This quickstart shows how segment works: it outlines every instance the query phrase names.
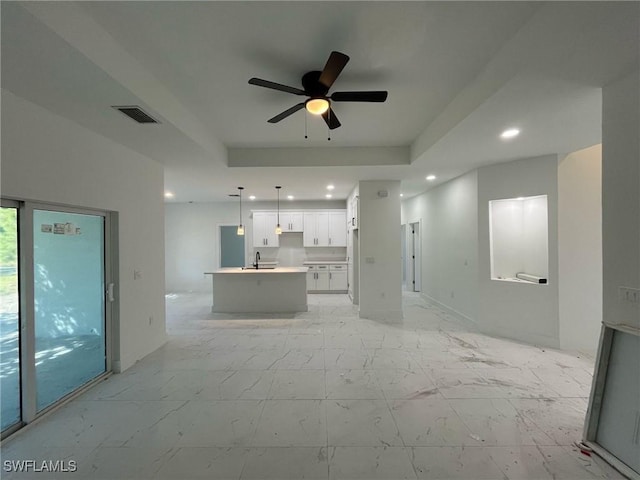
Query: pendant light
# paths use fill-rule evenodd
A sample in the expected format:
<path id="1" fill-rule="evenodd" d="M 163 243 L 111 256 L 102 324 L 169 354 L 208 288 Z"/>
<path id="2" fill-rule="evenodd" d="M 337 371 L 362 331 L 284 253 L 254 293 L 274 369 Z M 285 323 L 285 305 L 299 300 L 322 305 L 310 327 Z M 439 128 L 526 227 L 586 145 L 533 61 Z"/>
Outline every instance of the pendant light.
<path id="1" fill-rule="evenodd" d="M 245 187 L 237 187 L 239 191 L 239 209 L 240 215 L 239 220 L 240 218 L 239 224 L 237 230 L 237 235 L 242 237 L 245 233 L 245 229 L 242 223 L 242 191 Z"/>
<path id="2" fill-rule="evenodd" d="M 275 186 L 275 187 L 277 191 L 277 224 L 275 230 L 275 234 L 277 235 L 281 235 L 282 231 L 279 220 L 279 194 L 281 187 L 282 186 Z"/>

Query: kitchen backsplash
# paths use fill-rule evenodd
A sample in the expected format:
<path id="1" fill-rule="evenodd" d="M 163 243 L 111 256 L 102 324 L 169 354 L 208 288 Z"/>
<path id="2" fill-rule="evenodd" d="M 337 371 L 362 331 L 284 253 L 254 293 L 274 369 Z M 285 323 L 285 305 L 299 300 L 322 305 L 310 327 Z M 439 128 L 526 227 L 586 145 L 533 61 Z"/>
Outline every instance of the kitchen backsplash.
<path id="1" fill-rule="evenodd" d="M 303 261 L 320 260 L 333 260 L 340 261 L 346 259 L 346 247 L 312 247 L 306 248 L 302 246 L 302 233 L 284 233 L 280 236 L 279 243 L 279 248 L 263 248 L 255 247 L 253 250 L 253 255 L 259 250 L 262 261 L 278 261 L 280 266 L 303 266 Z"/>

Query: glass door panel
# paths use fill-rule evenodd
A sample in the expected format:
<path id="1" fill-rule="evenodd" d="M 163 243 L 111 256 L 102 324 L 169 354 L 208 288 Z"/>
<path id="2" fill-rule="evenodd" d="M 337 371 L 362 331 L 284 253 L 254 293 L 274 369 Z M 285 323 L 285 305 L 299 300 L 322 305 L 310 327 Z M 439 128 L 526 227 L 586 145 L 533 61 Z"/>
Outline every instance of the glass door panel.
<path id="1" fill-rule="evenodd" d="M 102 216 L 42 210 L 34 210 L 34 277 L 36 402 L 38 412 L 102 373 L 106 370 L 105 319 L 104 220 Z"/>
<path id="2" fill-rule="evenodd" d="M 20 363 L 19 334 L 19 305 L 18 272 L 18 208 L 6 207 L 0 207 L 0 214 L 0 405 L 1 431 L 21 420 Z"/>

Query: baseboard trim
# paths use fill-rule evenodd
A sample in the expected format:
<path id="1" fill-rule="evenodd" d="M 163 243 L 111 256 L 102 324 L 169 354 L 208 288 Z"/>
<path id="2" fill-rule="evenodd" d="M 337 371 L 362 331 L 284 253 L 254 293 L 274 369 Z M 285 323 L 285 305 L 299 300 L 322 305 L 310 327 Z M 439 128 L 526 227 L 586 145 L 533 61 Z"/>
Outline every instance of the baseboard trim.
<path id="1" fill-rule="evenodd" d="M 420 295 L 422 299 L 429 303 L 430 303 L 452 315 L 457 319 L 462 322 L 474 329 L 478 329 L 478 325 L 475 320 L 465 315 L 451 307 L 437 300 L 422 292 L 421 291 Z"/>

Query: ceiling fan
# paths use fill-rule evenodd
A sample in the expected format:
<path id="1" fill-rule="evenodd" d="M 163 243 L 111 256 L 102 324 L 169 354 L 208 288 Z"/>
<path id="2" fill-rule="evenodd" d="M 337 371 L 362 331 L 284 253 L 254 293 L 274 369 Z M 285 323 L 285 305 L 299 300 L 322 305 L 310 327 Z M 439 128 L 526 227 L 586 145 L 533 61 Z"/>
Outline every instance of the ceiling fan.
<path id="1" fill-rule="evenodd" d="M 269 123 L 277 123 L 301 109 L 306 108 L 310 113 L 322 116 L 328 127 L 332 130 L 342 125 L 331 108 L 331 102 L 384 102 L 387 97 L 388 91 L 361 91 L 335 92 L 328 97 L 327 93 L 349 60 L 349 56 L 333 50 L 322 71 L 311 71 L 304 74 L 301 80 L 303 89 L 288 86 L 257 78 L 251 78 L 248 83 L 254 85 L 302 96 L 308 96 L 308 99 L 293 106 L 268 120 Z"/>

